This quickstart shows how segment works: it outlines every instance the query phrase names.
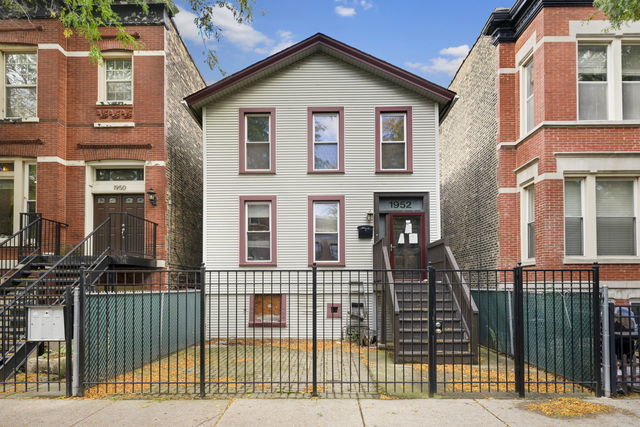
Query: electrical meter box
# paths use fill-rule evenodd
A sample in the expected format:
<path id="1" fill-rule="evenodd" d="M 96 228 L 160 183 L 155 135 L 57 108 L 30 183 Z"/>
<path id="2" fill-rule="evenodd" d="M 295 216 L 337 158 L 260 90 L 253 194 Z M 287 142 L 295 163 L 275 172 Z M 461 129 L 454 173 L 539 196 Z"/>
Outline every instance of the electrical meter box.
<path id="1" fill-rule="evenodd" d="M 65 341 L 64 306 L 33 306 L 27 307 L 28 313 L 28 320 L 27 337 L 28 341 Z"/>

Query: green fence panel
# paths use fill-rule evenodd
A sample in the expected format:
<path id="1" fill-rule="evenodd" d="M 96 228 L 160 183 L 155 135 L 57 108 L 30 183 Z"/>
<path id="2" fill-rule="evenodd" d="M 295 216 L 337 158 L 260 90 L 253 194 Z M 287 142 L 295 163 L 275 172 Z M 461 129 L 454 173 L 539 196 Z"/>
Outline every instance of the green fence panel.
<path id="1" fill-rule="evenodd" d="M 113 293 L 87 294 L 85 302 L 85 382 L 91 384 L 132 371 L 170 354 L 184 349 L 195 344 L 199 338 L 200 318 L 200 291 L 159 291 L 139 293 Z"/>

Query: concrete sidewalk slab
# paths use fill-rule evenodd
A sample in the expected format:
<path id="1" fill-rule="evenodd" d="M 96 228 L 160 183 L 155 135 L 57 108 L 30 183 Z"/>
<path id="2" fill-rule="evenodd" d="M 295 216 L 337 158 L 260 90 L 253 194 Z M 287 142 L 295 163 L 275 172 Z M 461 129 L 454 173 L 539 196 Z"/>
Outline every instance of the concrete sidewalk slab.
<path id="1" fill-rule="evenodd" d="M 67 426 L 75 424 L 109 406 L 112 402 L 108 401 L 94 400 L 74 400 L 52 399 L 0 399 L 0 426 L 38 426 L 42 425 L 51 426 Z"/>
<path id="2" fill-rule="evenodd" d="M 276 426 L 280 427 L 285 426 L 362 426 L 362 420 L 357 400 L 319 399 L 302 400 L 298 399 L 287 400 L 251 399 L 240 399 L 234 401 L 224 414 L 220 421 L 219 426 L 254 426 L 267 427 Z"/>
<path id="3" fill-rule="evenodd" d="M 501 426 L 505 425 L 475 401 L 470 399 L 451 399 L 447 400 L 441 399 L 417 399 L 415 400 L 364 400 L 360 401 L 364 421 L 366 426 L 391 426 L 408 425 L 423 426 L 427 425 L 450 426 L 472 425 L 493 426 Z"/>
<path id="4" fill-rule="evenodd" d="M 121 401 L 114 401 L 107 407 L 80 422 L 78 426 L 106 425 L 129 426 L 154 425 L 183 426 L 214 425 L 230 404 L 228 400 L 161 400 L 157 401 L 123 400 Z"/>

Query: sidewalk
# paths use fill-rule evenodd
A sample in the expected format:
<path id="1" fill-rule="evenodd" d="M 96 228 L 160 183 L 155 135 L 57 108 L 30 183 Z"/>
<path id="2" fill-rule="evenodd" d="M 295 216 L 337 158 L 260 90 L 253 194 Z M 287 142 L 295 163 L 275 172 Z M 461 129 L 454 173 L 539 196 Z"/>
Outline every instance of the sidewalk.
<path id="1" fill-rule="evenodd" d="M 550 418 L 527 410 L 523 407 L 531 401 L 480 399 L 382 400 L 278 399 L 186 400 L 86 400 L 9 398 L 0 400 L 0 426 L 36 426 L 107 425 L 130 426 L 152 425 L 183 426 L 306 426 L 393 426 L 456 425 L 509 426 L 599 425 L 640 426 L 640 399 L 588 399 L 616 408 L 611 413 L 590 417 L 566 419 Z"/>

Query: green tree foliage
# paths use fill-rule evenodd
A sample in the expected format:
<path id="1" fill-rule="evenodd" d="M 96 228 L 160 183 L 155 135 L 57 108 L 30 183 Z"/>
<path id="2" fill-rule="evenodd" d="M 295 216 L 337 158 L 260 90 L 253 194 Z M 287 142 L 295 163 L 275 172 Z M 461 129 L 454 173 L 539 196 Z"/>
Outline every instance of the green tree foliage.
<path id="1" fill-rule="evenodd" d="M 640 20 L 640 0 L 594 0 L 594 6 L 600 9 L 607 17 L 610 21 L 612 29 L 613 28 L 618 30 L 625 21 L 636 21 Z"/>
<path id="2" fill-rule="evenodd" d="M 101 62 L 103 58 L 98 43 L 101 39 L 100 27 L 112 27 L 117 30 L 116 39 L 120 41 L 125 48 L 137 49 L 141 47 L 141 43 L 128 33 L 117 13 L 113 9 L 113 4 L 133 4 L 139 6 L 144 14 L 148 12 L 148 4 L 155 3 L 166 3 L 173 13 L 178 13 L 178 9 L 172 0 L 0 0 L 0 6 L 18 12 L 27 19 L 31 18 L 30 13 L 36 6 L 50 11 L 51 17 L 59 19 L 65 27 L 64 33 L 65 37 L 70 37 L 75 34 L 85 38 L 89 45 L 90 57 L 93 62 Z M 253 18 L 253 6 L 254 0 L 184 0 L 196 16 L 195 23 L 199 30 L 206 49 L 207 56 L 206 61 L 210 68 L 217 68 L 221 71 L 215 49 L 207 44 L 208 40 L 220 40 L 223 35 L 221 27 L 216 24 L 215 15 L 221 8 L 225 8 L 232 12 L 236 23 L 249 23 Z"/>

